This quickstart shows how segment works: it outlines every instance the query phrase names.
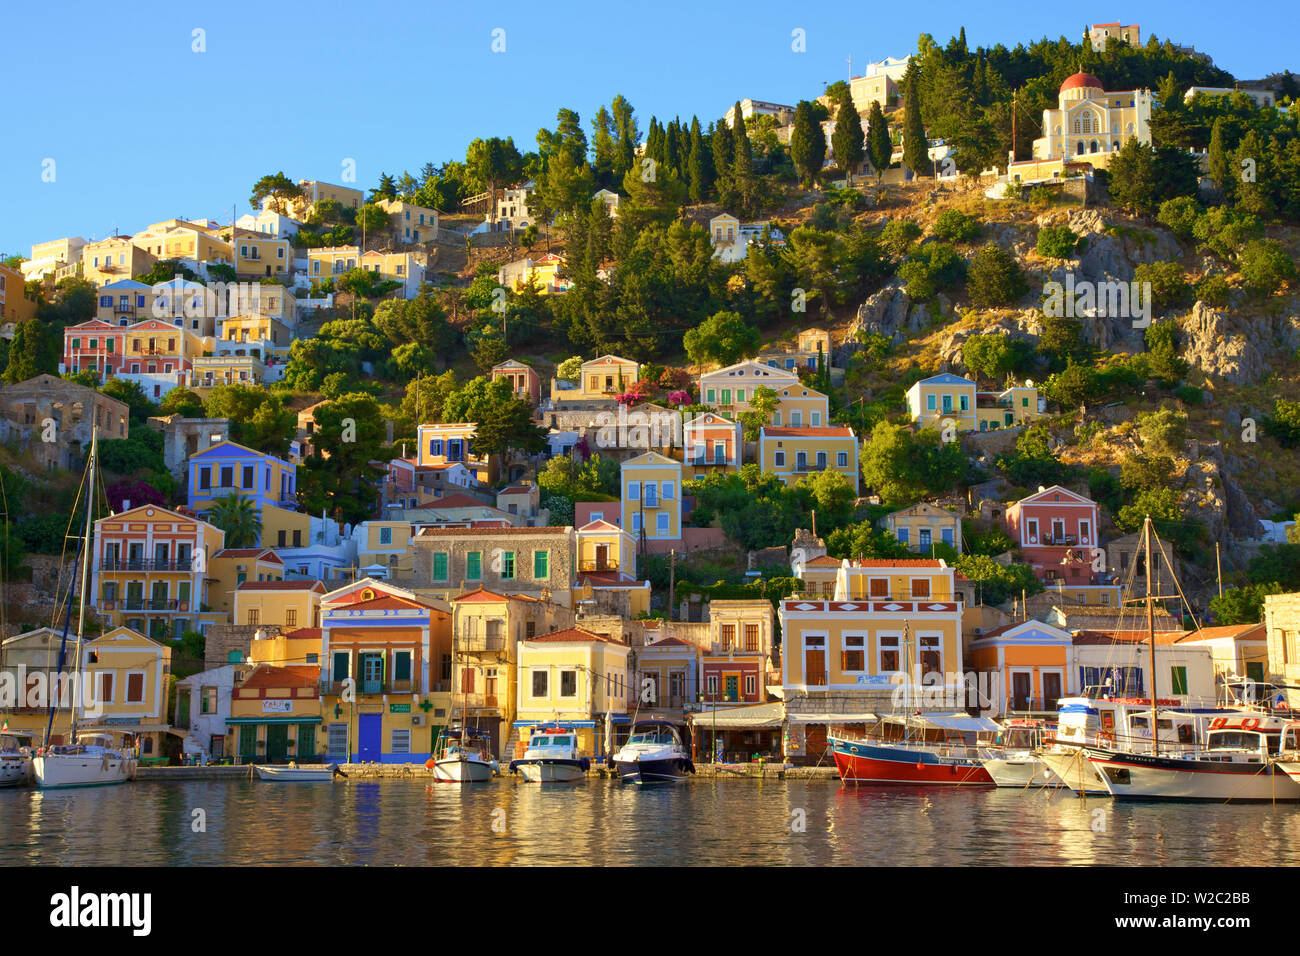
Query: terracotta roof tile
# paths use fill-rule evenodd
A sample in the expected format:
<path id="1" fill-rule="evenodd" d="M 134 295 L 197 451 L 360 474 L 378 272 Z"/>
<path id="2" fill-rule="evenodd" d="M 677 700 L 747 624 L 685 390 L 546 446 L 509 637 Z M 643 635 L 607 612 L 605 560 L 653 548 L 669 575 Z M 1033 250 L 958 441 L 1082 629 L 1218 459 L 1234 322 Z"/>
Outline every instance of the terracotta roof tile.
<path id="1" fill-rule="evenodd" d="M 603 642 L 621 646 L 628 646 L 619 641 L 615 640 L 604 634 L 599 634 L 577 627 L 573 627 L 527 639 L 526 643 L 544 642 L 549 643 L 572 642 Z"/>
<path id="2" fill-rule="evenodd" d="M 253 581 L 244 581 L 238 585 L 237 590 L 242 591 L 273 591 L 318 590 L 325 594 L 325 586 L 320 580 L 307 580 Z"/>
<path id="3" fill-rule="evenodd" d="M 275 687 L 315 687 L 319 680 L 320 672 L 319 666 L 294 665 L 280 666 L 261 664 L 256 666 L 240 687 L 244 689 L 261 689 Z"/>
<path id="4" fill-rule="evenodd" d="M 762 430 L 762 435 L 768 437 L 786 438 L 815 437 L 832 437 L 847 438 L 854 437 L 852 429 L 845 427 L 828 426 L 818 427 L 775 427 L 765 426 Z"/>

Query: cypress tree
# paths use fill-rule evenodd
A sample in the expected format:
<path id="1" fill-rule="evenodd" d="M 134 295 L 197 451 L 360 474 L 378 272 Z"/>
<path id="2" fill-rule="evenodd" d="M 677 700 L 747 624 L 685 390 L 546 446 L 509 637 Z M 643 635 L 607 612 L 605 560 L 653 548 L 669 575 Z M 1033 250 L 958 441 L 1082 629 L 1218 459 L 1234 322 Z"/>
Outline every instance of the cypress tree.
<path id="1" fill-rule="evenodd" d="M 715 126 L 711 127 L 711 143 L 716 176 L 720 180 L 728 175 L 733 164 L 734 150 L 733 133 L 727 121 L 724 119 L 717 122 Z"/>
<path id="2" fill-rule="evenodd" d="M 904 95 L 905 99 L 903 133 L 904 163 L 916 175 L 930 175 L 931 165 L 928 155 L 928 142 L 921 116 L 920 93 L 920 70 L 914 57 L 910 62 L 904 78 Z"/>
<path id="3" fill-rule="evenodd" d="M 859 114 L 851 103 L 841 104 L 836 119 L 836 124 L 832 139 L 832 150 L 836 165 L 845 175 L 850 184 L 852 180 L 852 172 L 862 161 L 864 154 L 864 136 Z"/>
<path id="4" fill-rule="evenodd" d="M 734 152 L 735 156 L 733 168 L 737 176 L 747 176 L 752 173 L 752 148 L 747 132 L 739 101 L 734 105 L 732 130 L 734 138 Z"/>
<path id="5" fill-rule="evenodd" d="M 690 130 L 690 144 L 688 166 L 690 196 L 693 202 L 702 202 L 710 192 L 712 185 L 711 151 L 705 143 L 697 116 L 693 117 Z"/>
<path id="6" fill-rule="evenodd" d="M 790 142 L 790 154 L 803 183 L 812 186 L 824 163 L 826 148 L 825 136 L 820 124 L 814 116 L 811 105 L 808 101 L 802 100 L 797 104 Z"/>
<path id="7" fill-rule="evenodd" d="M 1224 119 L 1220 116 L 1214 122 L 1209 146 L 1208 159 L 1208 170 L 1211 178 L 1227 195 L 1231 195 L 1232 178 L 1226 146 L 1224 142 Z"/>
<path id="8" fill-rule="evenodd" d="M 869 117 L 868 146 L 868 157 L 879 178 L 883 176 L 892 159 L 893 146 L 889 132 L 888 125 L 879 102 L 873 100 Z"/>

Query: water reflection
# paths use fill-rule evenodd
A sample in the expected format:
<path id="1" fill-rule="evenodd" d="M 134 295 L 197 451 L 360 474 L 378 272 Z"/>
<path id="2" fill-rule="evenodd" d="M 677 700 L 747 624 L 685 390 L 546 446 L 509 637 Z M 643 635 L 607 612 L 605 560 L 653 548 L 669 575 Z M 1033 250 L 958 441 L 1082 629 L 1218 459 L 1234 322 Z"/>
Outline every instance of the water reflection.
<path id="1" fill-rule="evenodd" d="M 253 781 L 149 783 L 75 791 L 0 790 L 0 864 L 251 865 L 307 864 L 334 865 L 884 865 L 1300 864 L 1300 813 L 1292 806 L 1197 804 L 1116 804 L 1044 791 L 879 789 L 844 787 L 829 781 L 696 779 L 675 787 L 640 789 L 599 778 L 568 786 L 527 785 L 508 778 L 470 787 L 416 779 L 277 786 Z"/>

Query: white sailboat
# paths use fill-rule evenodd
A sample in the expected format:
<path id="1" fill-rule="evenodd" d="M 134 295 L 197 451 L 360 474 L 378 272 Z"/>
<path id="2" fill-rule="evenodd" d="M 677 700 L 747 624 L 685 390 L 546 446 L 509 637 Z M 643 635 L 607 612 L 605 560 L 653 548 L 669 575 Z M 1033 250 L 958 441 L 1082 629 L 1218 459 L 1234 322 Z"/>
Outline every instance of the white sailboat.
<path id="1" fill-rule="evenodd" d="M 7 726 L 0 730 L 0 787 L 10 787 L 28 783 L 32 778 L 32 735 L 9 730 Z"/>
<path id="2" fill-rule="evenodd" d="M 81 556 L 82 563 L 80 605 L 71 685 L 73 693 L 70 709 L 70 745 L 49 746 L 47 729 L 46 745 L 32 759 L 32 769 L 37 785 L 44 789 L 96 786 L 122 783 L 134 778 L 137 763 L 128 734 L 99 730 L 80 734 L 76 732 L 77 712 L 82 694 L 82 649 L 90 566 L 92 559 L 91 542 L 97 459 L 97 428 L 93 430 L 88 463 L 88 483 L 85 527 Z M 50 702 L 50 725 L 52 725 L 56 701 L 52 694 Z"/>

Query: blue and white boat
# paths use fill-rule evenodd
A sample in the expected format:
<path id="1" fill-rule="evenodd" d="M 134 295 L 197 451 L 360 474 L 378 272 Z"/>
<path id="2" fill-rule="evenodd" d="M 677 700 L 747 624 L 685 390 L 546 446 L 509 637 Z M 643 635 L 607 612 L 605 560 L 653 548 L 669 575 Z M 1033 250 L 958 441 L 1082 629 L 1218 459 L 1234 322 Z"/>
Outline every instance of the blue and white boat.
<path id="1" fill-rule="evenodd" d="M 622 780 L 640 785 L 674 783 L 684 778 L 687 773 L 694 774 L 695 768 L 674 724 L 663 719 L 645 719 L 634 722 L 628 741 L 614 756 L 614 762 Z"/>
<path id="2" fill-rule="evenodd" d="M 576 734 L 572 729 L 554 728 L 539 728 L 532 733 L 523 757 L 511 761 L 509 765 L 510 772 L 520 774 L 525 781 L 542 783 L 555 782 L 571 782 L 584 779 L 590 767 L 590 760 L 580 753 Z"/>

